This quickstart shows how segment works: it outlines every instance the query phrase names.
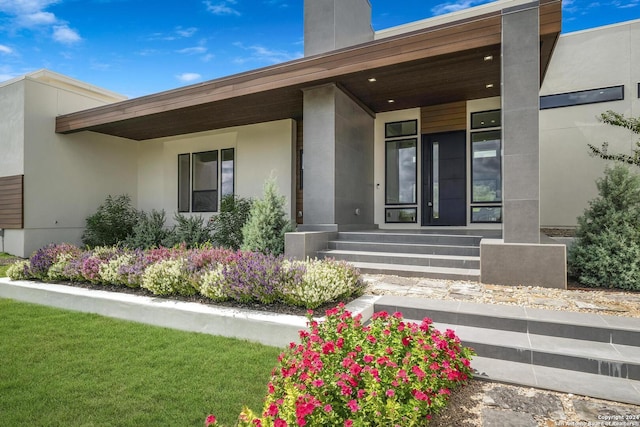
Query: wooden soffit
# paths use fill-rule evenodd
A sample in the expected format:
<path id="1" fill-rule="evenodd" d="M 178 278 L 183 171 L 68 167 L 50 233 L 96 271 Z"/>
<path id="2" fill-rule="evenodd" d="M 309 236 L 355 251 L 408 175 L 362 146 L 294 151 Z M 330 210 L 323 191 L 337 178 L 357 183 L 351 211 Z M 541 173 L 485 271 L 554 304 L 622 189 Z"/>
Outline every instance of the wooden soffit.
<path id="1" fill-rule="evenodd" d="M 335 83 L 355 97 L 373 112 L 379 112 L 433 105 L 500 95 L 501 13 L 498 11 L 363 44 L 173 90 L 60 116 L 56 120 L 56 133 L 91 131 L 137 140 L 144 140 L 289 118 L 301 119 L 303 107 L 302 89 L 328 83 Z M 561 0 L 540 0 L 541 76 L 545 72 L 561 28 Z M 490 55 L 494 60 L 484 61 Z"/>

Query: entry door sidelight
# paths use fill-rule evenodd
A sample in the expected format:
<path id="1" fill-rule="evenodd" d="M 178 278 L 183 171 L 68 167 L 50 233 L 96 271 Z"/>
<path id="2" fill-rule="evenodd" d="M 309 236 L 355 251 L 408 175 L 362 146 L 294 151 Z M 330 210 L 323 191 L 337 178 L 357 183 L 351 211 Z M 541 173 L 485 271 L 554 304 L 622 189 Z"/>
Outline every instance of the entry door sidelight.
<path id="1" fill-rule="evenodd" d="M 423 135 L 422 140 L 422 225 L 427 226 L 441 225 L 446 226 L 466 226 L 466 131 L 456 131 L 443 133 Z"/>

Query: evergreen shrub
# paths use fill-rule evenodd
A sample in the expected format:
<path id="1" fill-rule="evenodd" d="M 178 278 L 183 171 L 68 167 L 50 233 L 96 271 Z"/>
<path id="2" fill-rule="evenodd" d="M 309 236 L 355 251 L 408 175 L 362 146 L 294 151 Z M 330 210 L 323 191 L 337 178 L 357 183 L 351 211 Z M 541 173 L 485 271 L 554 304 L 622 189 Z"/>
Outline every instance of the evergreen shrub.
<path id="1" fill-rule="evenodd" d="M 133 232 L 134 227 L 138 221 L 139 215 L 138 211 L 132 206 L 130 197 L 127 195 L 122 195 L 115 197 L 109 195 L 103 204 L 99 206 L 95 214 L 87 217 L 85 230 L 82 236 L 82 242 L 89 247 L 104 246 L 112 246 L 120 243 L 126 240 Z"/>
<path id="2" fill-rule="evenodd" d="M 588 208 L 578 219 L 578 228 L 576 234 L 576 241 L 569 251 L 569 272 L 583 285 L 594 287 L 617 288 L 629 290 L 640 290 L 640 176 L 631 172 L 626 166 L 618 165 L 605 170 L 604 177 L 598 180 L 596 184 L 599 192 L 599 197 L 591 201 Z"/>
<path id="3" fill-rule="evenodd" d="M 242 229 L 248 220 L 252 205 L 252 200 L 232 195 L 226 195 L 222 197 L 220 208 L 220 213 L 211 219 L 212 238 L 216 244 L 229 249 L 238 250 L 242 246 L 243 240 Z"/>
<path id="4" fill-rule="evenodd" d="M 249 218 L 242 230 L 243 239 L 242 250 L 247 251 L 260 252 L 264 254 L 280 255 L 284 253 L 284 247 L 285 233 L 293 230 L 293 226 L 287 218 L 285 211 L 285 197 L 279 195 L 278 189 L 274 178 L 269 178 L 264 185 L 264 193 L 262 198 L 253 202 L 250 212 Z"/>

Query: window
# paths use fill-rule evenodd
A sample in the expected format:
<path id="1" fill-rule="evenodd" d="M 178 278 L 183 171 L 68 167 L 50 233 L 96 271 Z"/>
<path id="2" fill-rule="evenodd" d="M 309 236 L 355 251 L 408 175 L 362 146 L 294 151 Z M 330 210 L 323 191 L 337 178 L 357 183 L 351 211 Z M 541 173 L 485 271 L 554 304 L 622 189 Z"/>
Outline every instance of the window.
<path id="1" fill-rule="evenodd" d="M 501 126 L 501 110 L 494 110 L 490 111 L 478 112 L 471 114 L 471 129 L 481 129 L 499 127 Z"/>
<path id="2" fill-rule="evenodd" d="M 178 212 L 189 212 L 190 202 L 190 154 L 180 154 L 178 157 Z"/>
<path id="3" fill-rule="evenodd" d="M 540 97 L 540 110 L 555 108 L 580 105 L 604 102 L 620 100 L 624 100 L 624 85 L 610 87 L 579 91 L 574 92 L 550 95 Z"/>
<path id="4" fill-rule="evenodd" d="M 234 177 L 235 161 L 234 148 L 187 154 L 178 154 L 178 212 L 218 212 L 219 197 L 229 194 L 234 194 Z"/>
<path id="5" fill-rule="evenodd" d="M 394 140 L 386 142 L 386 204 L 416 204 L 416 183 L 417 171 L 416 167 L 417 145 L 417 139 L 411 139 Z"/>
<path id="6" fill-rule="evenodd" d="M 385 223 L 417 223 L 417 148 L 418 120 L 413 120 L 402 121 L 385 123 L 385 204 L 394 206 L 385 208 Z M 399 205 L 414 205 L 412 206 L 397 206 Z"/>
<path id="7" fill-rule="evenodd" d="M 470 135 L 471 153 L 471 223 L 498 223 L 502 221 L 502 181 L 501 177 L 502 167 L 501 127 L 501 110 L 494 110 L 490 111 L 471 113 L 471 131 Z"/>
<path id="8" fill-rule="evenodd" d="M 417 120 L 409 120 L 411 121 L 391 122 L 385 124 L 385 138 L 392 138 L 408 136 L 417 135 Z"/>
<path id="9" fill-rule="evenodd" d="M 417 208 L 413 207 L 414 208 L 385 208 L 385 223 L 417 223 Z"/>

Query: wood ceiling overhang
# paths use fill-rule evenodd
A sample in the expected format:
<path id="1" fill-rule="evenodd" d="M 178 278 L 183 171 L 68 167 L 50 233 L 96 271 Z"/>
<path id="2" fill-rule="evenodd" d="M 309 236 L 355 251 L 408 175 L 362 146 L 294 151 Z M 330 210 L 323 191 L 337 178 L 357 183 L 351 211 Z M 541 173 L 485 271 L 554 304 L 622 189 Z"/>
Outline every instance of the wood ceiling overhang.
<path id="1" fill-rule="evenodd" d="M 330 83 L 337 84 L 374 113 L 500 95 L 501 13 L 496 12 L 371 42 L 335 51 L 169 91 L 60 116 L 56 120 L 56 133 L 91 131 L 137 140 L 144 140 L 290 118 L 301 119 L 303 112 L 303 89 Z M 540 0 L 541 77 L 545 73 L 561 28 L 561 0 Z M 485 61 L 486 56 L 493 56 L 493 60 Z"/>

